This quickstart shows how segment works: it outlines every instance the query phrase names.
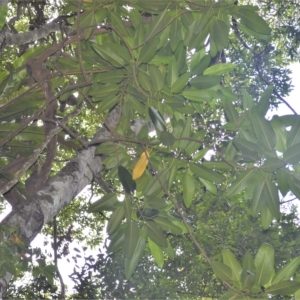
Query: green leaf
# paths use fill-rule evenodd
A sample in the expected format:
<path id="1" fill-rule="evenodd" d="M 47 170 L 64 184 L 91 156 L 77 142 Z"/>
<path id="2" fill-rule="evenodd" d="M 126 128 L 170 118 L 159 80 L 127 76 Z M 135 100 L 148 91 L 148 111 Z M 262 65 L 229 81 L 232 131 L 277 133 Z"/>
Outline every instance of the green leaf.
<path id="1" fill-rule="evenodd" d="M 275 132 L 277 141 L 275 148 L 276 151 L 282 152 L 286 151 L 287 147 L 287 132 L 285 126 L 283 122 L 279 117 L 275 115 L 272 119 L 271 121 L 271 125 L 273 128 Z"/>
<path id="2" fill-rule="evenodd" d="M 210 55 L 207 55 L 202 58 L 201 59 L 196 65 L 192 67 L 192 74 L 195 75 L 199 75 L 203 74 L 203 73 L 208 67 L 211 61 L 211 59 Z"/>
<path id="3" fill-rule="evenodd" d="M 157 175 L 152 178 L 144 190 L 144 196 L 148 197 L 157 195 L 158 194 L 162 191 L 164 191 L 161 185 L 161 182 L 167 189 L 166 184 L 167 182 L 170 174 L 168 169 L 163 169 L 165 170 L 160 170 L 157 174 Z"/>
<path id="4" fill-rule="evenodd" d="M 261 168 L 263 171 L 271 173 L 280 168 L 284 167 L 285 163 L 281 160 L 278 158 L 267 158 L 265 162 L 264 163 Z"/>
<path id="5" fill-rule="evenodd" d="M 138 59 L 139 63 L 147 63 L 151 61 L 155 56 L 159 42 L 160 41 L 158 37 L 155 37 L 143 45 L 140 51 L 139 57 Z"/>
<path id="6" fill-rule="evenodd" d="M 212 194 L 217 195 L 217 189 L 215 185 L 215 184 L 212 183 L 212 182 L 205 180 L 201 178 L 199 178 L 199 179 L 203 185 L 207 188 L 207 190 L 211 192 Z"/>
<path id="7" fill-rule="evenodd" d="M 162 131 L 159 136 L 159 139 L 162 144 L 166 146 L 172 146 L 175 142 L 176 141 L 173 135 L 170 133 L 166 131 Z"/>
<path id="8" fill-rule="evenodd" d="M 146 91 L 151 92 L 153 88 L 150 77 L 149 75 L 142 71 L 138 73 L 138 77 L 141 87 Z"/>
<path id="9" fill-rule="evenodd" d="M 188 81 L 191 75 L 191 73 L 189 72 L 182 74 L 172 85 L 171 88 L 171 92 L 176 94 L 177 93 L 181 92 L 187 84 Z"/>
<path id="10" fill-rule="evenodd" d="M 107 224 L 107 233 L 110 235 L 116 231 L 119 227 L 124 217 L 124 207 L 122 206 L 118 206 L 120 207 L 117 207 L 110 217 L 110 218 Z"/>
<path id="11" fill-rule="evenodd" d="M 279 169 L 276 173 L 276 179 L 278 186 L 279 189 L 283 197 L 287 194 L 290 188 L 289 186 L 289 182 L 293 180 L 290 178 L 290 174 L 284 171 L 283 169 Z"/>
<path id="12" fill-rule="evenodd" d="M 272 285 L 276 284 L 283 281 L 287 280 L 294 276 L 294 275 L 300 264 L 300 257 L 297 257 L 295 258 L 278 271 L 276 273 L 272 280 Z"/>
<path id="13" fill-rule="evenodd" d="M 119 83 L 124 80 L 125 76 L 125 72 L 122 70 L 110 70 L 112 71 L 102 73 L 98 73 L 98 74 L 94 76 L 94 81 L 106 84 L 107 83 Z"/>
<path id="14" fill-rule="evenodd" d="M 170 30 L 170 46 L 172 51 L 174 52 L 176 49 L 180 40 L 182 39 L 181 24 L 181 23 L 179 20 L 179 18 L 177 18 L 171 23 Z"/>
<path id="15" fill-rule="evenodd" d="M 159 215 L 154 218 L 154 222 L 158 224 L 164 231 L 169 232 L 175 235 L 180 235 L 183 233 L 182 228 L 173 223 L 169 216 L 167 214 L 163 214 L 163 212 L 162 211 Z M 163 201 L 162 198 L 161 201 Z"/>
<path id="16" fill-rule="evenodd" d="M 244 254 L 243 263 L 243 269 L 250 271 L 250 272 L 255 274 L 256 270 L 255 269 L 254 260 L 251 254 L 247 251 L 245 255 Z"/>
<path id="17" fill-rule="evenodd" d="M 162 116 L 159 111 L 155 108 L 151 106 L 150 108 L 149 106 L 148 112 L 151 120 L 156 129 L 160 131 L 165 131 L 166 129 L 165 122 Z"/>
<path id="18" fill-rule="evenodd" d="M 196 21 L 195 25 L 193 29 L 193 33 L 196 35 L 200 34 L 207 26 L 214 16 L 214 10 L 211 8 L 204 8 L 198 19 Z"/>
<path id="19" fill-rule="evenodd" d="M 267 230 L 270 226 L 272 223 L 273 217 L 270 211 L 266 205 L 264 205 L 261 210 L 261 221 L 263 229 L 263 230 Z"/>
<path id="20" fill-rule="evenodd" d="M 289 148 L 295 145 L 300 143 L 300 118 L 297 118 L 291 129 L 288 133 L 287 143 L 287 147 Z"/>
<path id="21" fill-rule="evenodd" d="M 153 37 L 157 34 L 162 31 L 162 27 L 163 28 L 170 22 L 171 18 L 168 14 L 168 10 L 166 8 L 164 11 L 156 16 L 152 15 L 151 22 L 149 27 L 145 35 L 145 39 L 148 40 Z"/>
<path id="22" fill-rule="evenodd" d="M 96 110 L 98 112 L 96 113 L 101 113 L 106 111 L 110 109 L 115 105 L 117 104 L 119 100 L 118 97 L 113 97 L 115 98 L 108 98 L 100 102 L 99 105 Z"/>
<path id="23" fill-rule="evenodd" d="M 296 281 L 286 280 L 287 281 L 282 281 L 276 284 L 272 285 L 266 289 L 266 293 L 274 295 L 290 295 L 294 293 L 298 290 L 300 289 L 300 282 Z"/>
<path id="24" fill-rule="evenodd" d="M 231 197 L 237 194 L 241 191 L 247 188 L 251 183 L 256 175 L 254 170 L 247 170 L 240 173 L 235 180 L 228 189 L 226 193 L 226 197 Z"/>
<path id="25" fill-rule="evenodd" d="M 184 97 L 192 101 L 201 102 L 208 102 L 212 100 L 213 100 L 214 96 L 213 92 L 209 90 L 203 90 L 191 89 L 187 89 L 182 93 Z"/>
<path id="26" fill-rule="evenodd" d="M 139 261 L 142 256 L 143 251 L 145 247 L 145 241 L 146 241 L 145 237 L 141 234 L 138 233 L 137 238 L 138 238 L 137 241 L 134 246 L 134 250 L 132 256 L 130 257 L 126 257 L 125 262 L 125 275 L 128 280 L 132 275 L 137 266 Z"/>
<path id="27" fill-rule="evenodd" d="M 268 121 L 262 116 L 257 112 L 253 109 L 250 113 L 249 117 L 256 136 L 258 140 L 260 145 L 262 145 L 265 149 L 269 151 L 273 151 L 275 147 L 277 142 L 275 133 L 269 121 Z"/>
<path id="28" fill-rule="evenodd" d="M 253 99 L 246 90 L 243 90 L 242 93 L 242 98 L 243 106 L 244 110 L 248 109 L 252 109 L 250 108 L 254 107 L 254 103 L 255 103 Z"/>
<path id="29" fill-rule="evenodd" d="M 156 263 L 159 268 L 162 268 L 164 263 L 164 257 L 163 252 L 161 247 L 151 240 L 152 239 L 148 237 L 148 243 L 150 250 L 151 253 L 154 258 L 154 259 Z"/>
<path id="30" fill-rule="evenodd" d="M 290 148 L 287 149 L 283 154 L 283 158 L 286 163 L 294 164 L 299 163 L 300 159 L 300 143 L 295 145 Z"/>
<path id="31" fill-rule="evenodd" d="M 230 29 L 224 21 L 217 19 L 213 22 L 213 24 L 211 33 L 211 37 L 216 45 L 216 47 L 218 51 L 222 51 L 224 48 L 228 47 L 229 37 L 229 29 Z"/>
<path id="32" fill-rule="evenodd" d="M 140 231 L 136 223 L 130 220 L 130 221 L 127 222 L 127 224 L 125 232 L 125 240 L 124 248 L 126 257 L 130 258 L 134 253 L 136 251 L 136 247 L 138 243 L 140 235 Z"/>
<path id="33" fill-rule="evenodd" d="M 232 273 L 231 278 L 232 279 L 234 284 L 239 288 L 242 288 L 242 285 L 240 279 L 242 271 L 242 268 L 240 264 L 237 260 L 233 253 L 228 249 L 223 249 L 222 251 L 223 263 L 228 266 L 230 267 Z"/>
<path id="34" fill-rule="evenodd" d="M 232 276 L 232 272 L 230 268 L 226 265 L 220 262 L 219 262 L 212 260 L 211 262 L 211 266 L 216 276 L 220 279 L 226 281 L 231 281 Z"/>
<path id="35" fill-rule="evenodd" d="M 206 180 L 217 183 L 221 183 L 224 181 L 225 177 L 222 175 L 203 166 L 204 165 L 190 163 L 189 165 L 192 172 L 197 176 Z"/>
<path id="36" fill-rule="evenodd" d="M 237 124 L 239 117 L 239 115 L 237 111 L 231 101 L 226 100 L 224 101 L 223 102 L 224 108 L 226 116 L 228 119 L 230 121 L 236 124 Z"/>
<path id="37" fill-rule="evenodd" d="M 275 273 L 274 266 L 274 250 L 272 246 L 267 244 L 263 244 L 259 249 L 255 257 L 254 262 L 256 270 L 256 282 L 259 286 L 263 286 L 267 283 L 268 283 L 271 278 L 274 274 Z"/>
<path id="38" fill-rule="evenodd" d="M 232 71 L 236 66 L 235 64 L 231 63 L 220 63 L 222 64 L 217 64 L 210 67 L 206 69 L 203 73 L 205 75 L 221 75 L 226 74 Z"/>
<path id="39" fill-rule="evenodd" d="M 127 169 L 122 166 L 118 166 L 118 175 L 120 180 L 123 187 L 126 192 L 126 193 L 130 194 L 134 192 L 136 188 L 136 184 L 134 180 L 133 181 L 132 176 Z"/>
<path id="40" fill-rule="evenodd" d="M 118 67 L 123 67 L 127 64 L 128 64 L 131 58 L 127 48 L 123 46 L 112 43 L 107 43 L 104 45 L 92 44 L 92 48 L 101 56 L 106 60 L 112 65 L 115 67 L 120 68 Z"/>
<path id="41" fill-rule="evenodd" d="M 263 194 L 265 198 L 265 202 L 267 206 L 274 218 L 279 219 L 280 217 L 279 205 L 280 205 L 279 199 L 278 190 L 277 186 L 272 182 L 271 181 L 266 179 L 264 182 Z"/>
<path id="42" fill-rule="evenodd" d="M 89 208 L 88 207 L 88 212 L 99 212 L 105 210 L 112 210 L 113 207 L 117 202 L 118 201 L 117 196 L 115 193 L 109 193 L 105 195 L 100 199 L 91 204 Z"/>
<path id="43" fill-rule="evenodd" d="M 262 148 L 260 146 L 245 139 L 244 138 L 234 137 L 234 139 L 232 141 L 234 146 L 244 154 L 254 153 L 256 155 L 260 155 L 258 156 L 262 157 L 264 152 Z"/>
<path id="44" fill-rule="evenodd" d="M 1 31 L 6 22 L 6 18 L 8 10 L 8 6 L 6 5 L 2 5 L 0 8 L 0 29 Z"/>
<path id="45" fill-rule="evenodd" d="M 158 67 L 154 65 L 150 65 L 149 69 L 150 77 L 151 81 L 153 86 L 156 91 L 159 91 L 163 88 L 164 84 L 164 79 Z"/>
<path id="46" fill-rule="evenodd" d="M 179 73 L 178 70 L 178 63 L 175 57 L 176 56 L 172 56 L 169 62 L 168 69 L 168 74 L 167 76 L 168 84 L 171 88 L 176 81 L 177 81 Z"/>
<path id="47" fill-rule="evenodd" d="M 250 6 L 232 6 L 232 12 L 237 18 L 241 18 L 241 24 L 245 26 L 251 30 L 262 35 L 270 35 L 271 31 L 271 30 L 265 20 L 258 15 Z"/>
<path id="48" fill-rule="evenodd" d="M 261 116 L 265 116 L 269 108 L 270 103 L 269 102 L 270 99 L 274 88 L 273 87 L 271 84 L 264 92 L 263 92 L 260 99 L 258 103 L 254 108 L 257 113 L 263 115 Z"/>
<path id="49" fill-rule="evenodd" d="M 243 269 L 242 273 L 241 274 L 241 279 L 242 287 L 245 287 L 252 288 L 255 283 L 255 275 L 251 272 L 247 270 Z"/>
<path id="50" fill-rule="evenodd" d="M 263 206 L 264 206 L 266 201 L 264 193 L 264 189 L 265 181 L 260 181 L 257 185 L 254 190 L 252 201 L 251 210 L 253 218 L 254 217 L 256 217 L 261 210 Z"/>
<path id="51" fill-rule="evenodd" d="M 110 242 L 109 246 L 107 250 L 108 253 L 114 252 L 121 248 L 124 244 L 125 230 L 126 227 L 125 224 L 122 224 L 119 229 L 120 230 L 113 232 L 115 233 L 110 236 Z"/>
<path id="52" fill-rule="evenodd" d="M 193 86 L 198 89 L 208 89 L 220 83 L 221 79 L 221 76 L 217 75 L 199 75 L 196 77 L 192 78 L 190 82 L 192 86 Z"/>
<path id="53" fill-rule="evenodd" d="M 129 37 L 127 36 L 129 35 L 126 27 L 125 26 L 124 22 L 118 14 L 112 11 L 110 13 L 111 21 L 113 29 L 117 30 L 118 33 L 125 37 Z"/>
<path id="54" fill-rule="evenodd" d="M 153 221 L 146 221 L 146 226 L 149 237 L 158 245 L 163 247 L 167 247 L 168 246 L 167 241 L 161 228 L 158 224 Z"/>
<path id="55" fill-rule="evenodd" d="M 184 176 L 183 177 L 182 188 L 183 186 L 183 196 L 185 205 L 188 209 L 191 205 L 193 200 L 194 200 L 195 192 L 195 181 L 193 177 L 186 172 Z"/>

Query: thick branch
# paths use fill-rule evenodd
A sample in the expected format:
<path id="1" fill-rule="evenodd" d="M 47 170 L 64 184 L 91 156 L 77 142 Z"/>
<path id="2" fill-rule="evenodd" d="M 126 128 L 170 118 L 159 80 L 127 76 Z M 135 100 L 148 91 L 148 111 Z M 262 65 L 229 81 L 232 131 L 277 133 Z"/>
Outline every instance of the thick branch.
<path id="1" fill-rule="evenodd" d="M 42 189 L 25 202 L 24 202 L 13 211 L 2 221 L 0 225 L 5 225 L 11 227 L 18 227 L 20 230 L 20 236 L 23 241 L 30 243 L 42 229 L 43 225 L 47 223 L 75 198 L 84 187 L 91 183 L 95 175 L 103 170 L 102 162 L 100 157 L 95 157 L 94 154 L 96 147 L 94 146 L 87 149 L 83 150 L 77 155 L 55 176 L 48 180 Z M 119 109 L 117 106 L 108 116 L 106 122 L 112 129 L 117 125 L 119 116 Z M 12 276 L 10 273 L 6 273 L 0 280 L 0 300 L 4 296 L 10 280 Z M 111 138 L 110 132 L 103 126 L 95 135 L 95 139 L 104 139 Z"/>

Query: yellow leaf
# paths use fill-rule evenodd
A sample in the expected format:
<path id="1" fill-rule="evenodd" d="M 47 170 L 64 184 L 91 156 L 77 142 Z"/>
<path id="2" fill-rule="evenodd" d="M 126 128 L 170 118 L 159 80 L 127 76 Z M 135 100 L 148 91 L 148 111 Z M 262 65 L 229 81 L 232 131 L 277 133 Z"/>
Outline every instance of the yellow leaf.
<path id="1" fill-rule="evenodd" d="M 132 179 L 135 180 L 139 179 L 143 174 L 144 173 L 146 168 L 148 164 L 148 161 L 149 153 L 146 151 L 142 153 L 141 156 L 137 162 L 133 170 Z"/>
<path id="2" fill-rule="evenodd" d="M 24 246 L 24 243 L 17 235 L 13 233 L 10 238 L 14 243 L 19 244 L 23 244 Z"/>
<path id="3" fill-rule="evenodd" d="M 85 2 L 93 2 L 93 0 L 82 0 Z"/>

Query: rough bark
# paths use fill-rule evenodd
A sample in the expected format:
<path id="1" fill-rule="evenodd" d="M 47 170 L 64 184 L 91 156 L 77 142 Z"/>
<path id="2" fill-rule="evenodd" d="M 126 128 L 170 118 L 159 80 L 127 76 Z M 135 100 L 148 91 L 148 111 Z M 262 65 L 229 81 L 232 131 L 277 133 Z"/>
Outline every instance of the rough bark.
<path id="1" fill-rule="evenodd" d="M 91 183 L 95 176 L 100 173 L 103 169 L 101 158 L 94 155 L 96 147 L 93 146 L 83 150 L 77 155 L 56 175 L 47 181 L 43 187 L 38 192 L 25 202 L 18 206 L 1 222 L 0 226 L 3 225 L 20 228 L 20 232 L 19 236 L 24 242 L 29 244 L 40 232 L 44 224 L 48 223 L 56 215 L 75 198 L 84 187 Z M 110 129 L 114 129 L 118 123 L 119 113 L 119 109 L 117 106 L 108 116 L 105 123 Z M 0 278 L 0 299 L 2 299 L 7 290 L 9 282 L 12 278 L 11 274 L 7 272 L 4 276 Z M 103 126 L 95 135 L 94 140 L 113 138 L 111 133 Z"/>
<path id="2" fill-rule="evenodd" d="M 11 46 L 16 45 L 14 46 L 24 45 L 40 39 L 45 38 L 51 34 L 51 33 L 61 31 L 61 24 L 59 23 L 48 23 L 35 30 L 26 32 L 24 33 L 12 33 L 6 30 L 3 30 L 0 34 L 0 48 L 3 51 L 6 46 Z"/>

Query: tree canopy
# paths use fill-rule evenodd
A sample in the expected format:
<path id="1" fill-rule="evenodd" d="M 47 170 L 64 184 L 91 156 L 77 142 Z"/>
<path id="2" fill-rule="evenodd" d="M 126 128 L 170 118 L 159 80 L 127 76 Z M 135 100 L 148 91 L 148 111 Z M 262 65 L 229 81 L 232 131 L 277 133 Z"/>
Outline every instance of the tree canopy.
<path id="1" fill-rule="evenodd" d="M 174 299 L 267 299 L 271 296 L 280 299 L 300 298 L 300 254 L 299 221 L 294 201 L 300 199 L 300 117 L 286 99 L 292 88 L 288 64 L 299 60 L 299 21 L 296 13 L 300 6 L 296 1 L 170 0 L 44 0 L 14 1 L 0 0 L 0 168 L 1 211 L 9 205 L 13 208 L 0 224 L 0 297 L 27 299 L 38 298 L 51 299 L 58 298 L 81 299 L 101 298 Z M 60 273 L 60 258 L 73 256 L 74 268 L 71 278 L 74 284 L 73 290 L 68 290 Z M 46 254 L 42 248 L 31 248 L 30 244 L 40 232 L 52 238 L 53 255 Z M 87 254 L 87 248 L 100 248 L 97 257 Z M 76 255 L 85 259 L 84 267 L 76 266 Z M 283 104 L 291 111 L 287 116 L 279 113 Z M 73 249 L 68 246 L 73 240 L 84 246 Z M 31 279 L 15 283 L 31 273 Z"/>

